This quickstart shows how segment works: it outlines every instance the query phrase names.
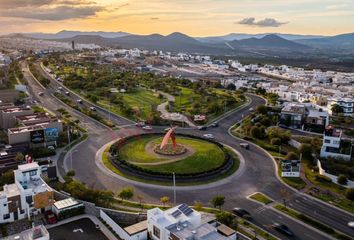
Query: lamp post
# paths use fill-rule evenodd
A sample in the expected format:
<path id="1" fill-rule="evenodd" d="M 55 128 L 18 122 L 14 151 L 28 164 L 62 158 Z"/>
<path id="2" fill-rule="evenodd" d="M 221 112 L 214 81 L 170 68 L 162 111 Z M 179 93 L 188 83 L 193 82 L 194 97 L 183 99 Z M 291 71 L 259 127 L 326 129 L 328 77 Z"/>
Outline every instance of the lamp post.
<path id="1" fill-rule="evenodd" d="M 175 172 L 173 172 L 173 184 L 174 198 L 174 205 L 176 205 L 176 183 Z"/>

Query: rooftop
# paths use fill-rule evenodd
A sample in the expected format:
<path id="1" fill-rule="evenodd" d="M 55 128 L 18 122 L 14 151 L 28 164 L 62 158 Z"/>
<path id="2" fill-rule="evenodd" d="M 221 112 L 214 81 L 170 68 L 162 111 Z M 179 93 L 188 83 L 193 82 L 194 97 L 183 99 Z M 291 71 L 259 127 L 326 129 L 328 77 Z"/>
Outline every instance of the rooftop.
<path id="1" fill-rule="evenodd" d="M 192 225 L 188 224 L 183 226 L 177 226 L 177 225 L 170 229 L 169 229 L 171 233 L 172 233 L 177 237 L 181 239 L 191 239 L 192 235 L 194 238 L 192 239 L 213 240 L 224 240 L 228 238 L 218 233 L 216 229 L 211 225 L 207 223 L 206 223 L 193 230 Z"/>
<path id="2" fill-rule="evenodd" d="M 282 112 L 290 112 L 294 113 L 305 114 L 306 110 L 306 109 L 305 105 L 302 104 L 290 103 L 286 105 L 282 110 Z"/>
<path id="3" fill-rule="evenodd" d="M 0 197 L 5 196 L 8 198 L 15 196 L 16 196 L 20 195 L 20 191 L 17 185 L 14 183 L 15 184 L 4 185 L 3 189 L 4 190 L 0 192 Z"/>
<path id="4" fill-rule="evenodd" d="M 55 202 L 54 205 L 58 210 L 59 210 L 75 206 L 80 204 L 79 202 L 72 198 L 68 198 L 60 201 Z"/>
<path id="5" fill-rule="evenodd" d="M 125 228 L 123 229 L 131 236 L 133 235 L 144 231 L 147 230 L 147 221 L 148 220 L 144 221 L 138 223 Z"/>
<path id="6" fill-rule="evenodd" d="M 39 167 L 38 163 L 36 162 L 32 162 L 34 163 L 30 163 L 21 165 L 18 166 L 18 170 L 22 172 L 26 172 L 31 170 L 38 169 Z"/>
<path id="7" fill-rule="evenodd" d="M 49 234 L 46 228 L 42 225 L 38 226 L 37 226 L 31 229 L 26 230 L 18 234 L 13 235 L 8 237 L 6 237 L 2 240 L 28 240 L 45 239 L 49 239 Z M 43 238 L 44 237 L 46 238 Z"/>

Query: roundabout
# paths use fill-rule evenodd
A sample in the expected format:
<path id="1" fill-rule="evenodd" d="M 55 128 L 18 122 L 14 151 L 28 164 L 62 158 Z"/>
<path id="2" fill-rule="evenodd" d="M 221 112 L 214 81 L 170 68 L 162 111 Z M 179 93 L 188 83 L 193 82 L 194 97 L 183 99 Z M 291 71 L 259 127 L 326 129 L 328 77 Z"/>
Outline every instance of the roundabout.
<path id="1" fill-rule="evenodd" d="M 120 139 L 107 146 L 101 156 L 104 167 L 115 174 L 125 178 L 140 182 L 156 185 L 171 185 L 171 180 L 174 173 L 177 181 L 177 185 L 199 185 L 207 183 L 215 182 L 234 174 L 239 167 L 240 163 L 238 155 L 230 148 L 219 143 L 193 136 L 185 135 L 178 135 L 178 143 L 166 142 L 162 147 L 163 135 L 159 134 L 143 134 Z"/>

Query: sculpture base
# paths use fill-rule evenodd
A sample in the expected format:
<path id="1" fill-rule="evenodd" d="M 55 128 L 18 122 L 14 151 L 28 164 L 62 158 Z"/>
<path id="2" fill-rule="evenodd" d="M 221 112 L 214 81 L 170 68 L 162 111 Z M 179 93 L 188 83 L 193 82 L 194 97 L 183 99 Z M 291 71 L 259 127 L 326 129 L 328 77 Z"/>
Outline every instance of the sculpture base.
<path id="1" fill-rule="evenodd" d="M 167 144 L 161 149 L 160 150 L 160 145 L 156 145 L 154 148 L 154 152 L 161 155 L 174 156 L 176 156 L 184 154 L 187 152 L 187 148 L 182 145 L 178 144 L 177 145 L 174 149 L 173 144 Z"/>

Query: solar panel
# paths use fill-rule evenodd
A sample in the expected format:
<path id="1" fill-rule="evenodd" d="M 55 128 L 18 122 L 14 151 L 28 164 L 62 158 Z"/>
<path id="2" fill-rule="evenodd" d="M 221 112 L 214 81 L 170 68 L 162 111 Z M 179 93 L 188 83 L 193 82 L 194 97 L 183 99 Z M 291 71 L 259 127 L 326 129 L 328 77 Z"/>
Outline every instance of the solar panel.
<path id="1" fill-rule="evenodd" d="M 183 204 L 181 205 L 180 205 L 178 209 L 182 211 L 182 212 L 190 207 L 187 206 L 189 205 Z"/>
<path id="2" fill-rule="evenodd" d="M 187 208 L 189 209 L 185 210 L 185 212 L 182 212 L 187 216 L 189 216 L 192 212 L 193 214 L 193 210 L 191 208 Z"/>
<path id="3" fill-rule="evenodd" d="M 175 218 L 182 214 L 181 211 L 177 210 L 175 211 L 171 214 L 174 218 Z"/>

